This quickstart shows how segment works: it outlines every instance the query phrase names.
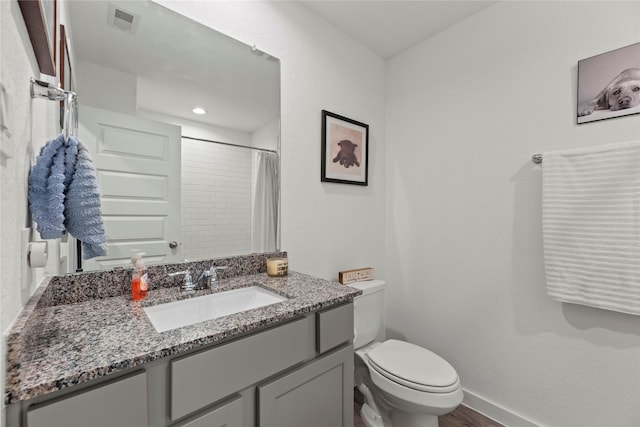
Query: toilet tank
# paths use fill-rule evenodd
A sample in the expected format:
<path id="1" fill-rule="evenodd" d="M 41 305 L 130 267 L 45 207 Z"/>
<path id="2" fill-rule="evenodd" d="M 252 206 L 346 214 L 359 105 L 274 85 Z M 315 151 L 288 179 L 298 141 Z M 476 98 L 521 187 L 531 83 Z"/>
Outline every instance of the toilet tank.
<path id="1" fill-rule="evenodd" d="M 363 294 L 354 298 L 354 348 L 357 349 L 375 340 L 383 326 L 383 313 L 384 291 L 386 286 L 386 282 L 382 280 L 367 281 L 352 283 L 347 286 L 362 290 Z"/>

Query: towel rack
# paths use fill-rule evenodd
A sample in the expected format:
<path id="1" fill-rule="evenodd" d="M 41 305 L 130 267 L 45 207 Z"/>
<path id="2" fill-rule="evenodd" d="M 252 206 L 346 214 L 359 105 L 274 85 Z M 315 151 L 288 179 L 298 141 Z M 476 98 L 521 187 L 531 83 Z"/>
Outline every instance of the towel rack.
<path id="1" fill-rule="evenodd" d="M 76 136 L 77 128 L 77 96 L 75 92 L 67 91 L 57 87 L 50 83 L 32 78 L 31 76 L 30 81 L 30 90 L 31 98 L 45 98 L 54 101 L 63 101 L 63 113 L 62 130 L 66 140 L 71 136 Z"/>
<path id="2" fill-rule="evenodd" d="M 31 98 L 43 98 L 54 101 L 63 101 L 63 112 L 62 131 L 66 141 L 71 136 L 77 136 L 77 96 L 75 92 L 64 90 L 52 84 L 45 81 L 37 80 L 31 76 L 30 81 L 30 92 Z M 83 272 L 82 263 L 82 242 L 76 238 L 76 257 L 75 261 L 76 267 L 75 272 Z"/>
<path id="3" fill-rule="evenodd" d="M 532 162 L 536 164 L 541 164 L 543 159 L 542 158 L 542 154 L 536 154 L 532 155 Z"/>

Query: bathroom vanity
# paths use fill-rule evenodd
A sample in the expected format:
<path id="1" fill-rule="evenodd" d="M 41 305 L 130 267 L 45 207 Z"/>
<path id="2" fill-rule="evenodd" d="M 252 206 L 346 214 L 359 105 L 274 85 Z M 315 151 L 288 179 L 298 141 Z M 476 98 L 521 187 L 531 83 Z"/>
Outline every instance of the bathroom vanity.
<path id="1" fill-rule="evenodd" d="M 199 291 L 194 297 L 215 292 L 256 285 L 288 297 L 287 301 L 159 333 L 144 313 L 143 307 L 183 298 L 176 286 L 152 290 L 146 300 L 135 302 L 127 295 L 97 298 L 70 304 L 55 304 L 42 286 L 26 307 L 8 337 L 7 394 L 7 427 L 100 426 L 237 426 L 284 427 L 288 426 L 351 427 L 353 420 L 353 297 L 359 294 L 358 290 L 291 271 L 285 278 L 272 278 L 263 273 L 227 278 L 213 291 Z"/>

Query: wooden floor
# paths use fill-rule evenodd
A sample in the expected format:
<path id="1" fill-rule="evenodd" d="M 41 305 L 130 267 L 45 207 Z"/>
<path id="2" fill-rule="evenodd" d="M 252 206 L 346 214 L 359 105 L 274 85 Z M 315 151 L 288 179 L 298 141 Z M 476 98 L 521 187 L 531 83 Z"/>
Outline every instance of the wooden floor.
<path id="1" fill-rule="evenodd" d="M 503 427 L 505 426 L 463 405 L 459 405 L 452 413 L 439 417 L 439 427 Z"/>
<path id="2" fill-rule="evenodd" d="M 505 427 L 505 426 L 469 408 L 463 405 L 459 405 L 454 411 L 449 414 L 439 417 L 439 427 Z M 362 403 L 362 396 L 357 389 L 354 389 L 354 427 L 366 427 L 360 416 L 360 410 Z"/>

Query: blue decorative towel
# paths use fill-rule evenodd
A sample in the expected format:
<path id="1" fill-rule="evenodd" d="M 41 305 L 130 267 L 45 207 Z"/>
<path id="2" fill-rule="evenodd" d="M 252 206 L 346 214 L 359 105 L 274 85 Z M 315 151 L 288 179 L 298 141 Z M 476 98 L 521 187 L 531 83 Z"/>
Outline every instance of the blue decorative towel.
<path id="1" fill-rule="evenodd" d="M 65 153 L 65 177 L 64 181 L 65 189 L 68 189 L 69 186 L 73 177 L 76 165 L 76 159 L 78 152 L 78 148 L 79 142 L 76 138 L 71 136 L 68 140 L 66 144 Z"/>
<path id="2" fill-rule="evenodd" d="M 33 218 L 37 225 L 37 229 L 43 239 L 53 239 L 61 237 L 64 232 L 64 218 L 63 214 L 64 206 L 64 157 L 58 156 L 60 149 L 64 149 L 64 135 L 59 135 L 58 137 L 50 141 L 42 148 L 34 166 L 30 173 L 28 181 L 28 198 Z"/>
<path id="3" fill-rule="evenodd" d="M 94 168 L 87 149 L 74 137 L 70 137 L 66 143 L 63 134 L 50 141 L 43 147 L 29 176 L 29 192 L 28 197 L 33 218 L 43 239 L 53 239 L 61 237 L 66 230 L 83 243 L 83 259 L 106 255 L 106 240 L 100 208 L 100 197 Z"/>
<path id="4" fill-rule="evenodd" d="M 100 208 L 100 196 L 94 167 L 88 151 L 84 145 L 77 141 L 77 154 L 74 173 L 67 190 L 65 207 L 64 211 L 65 225 L 70 234 L 83 242 L 83 259 L 106 255 L 106 240 Z"/>

